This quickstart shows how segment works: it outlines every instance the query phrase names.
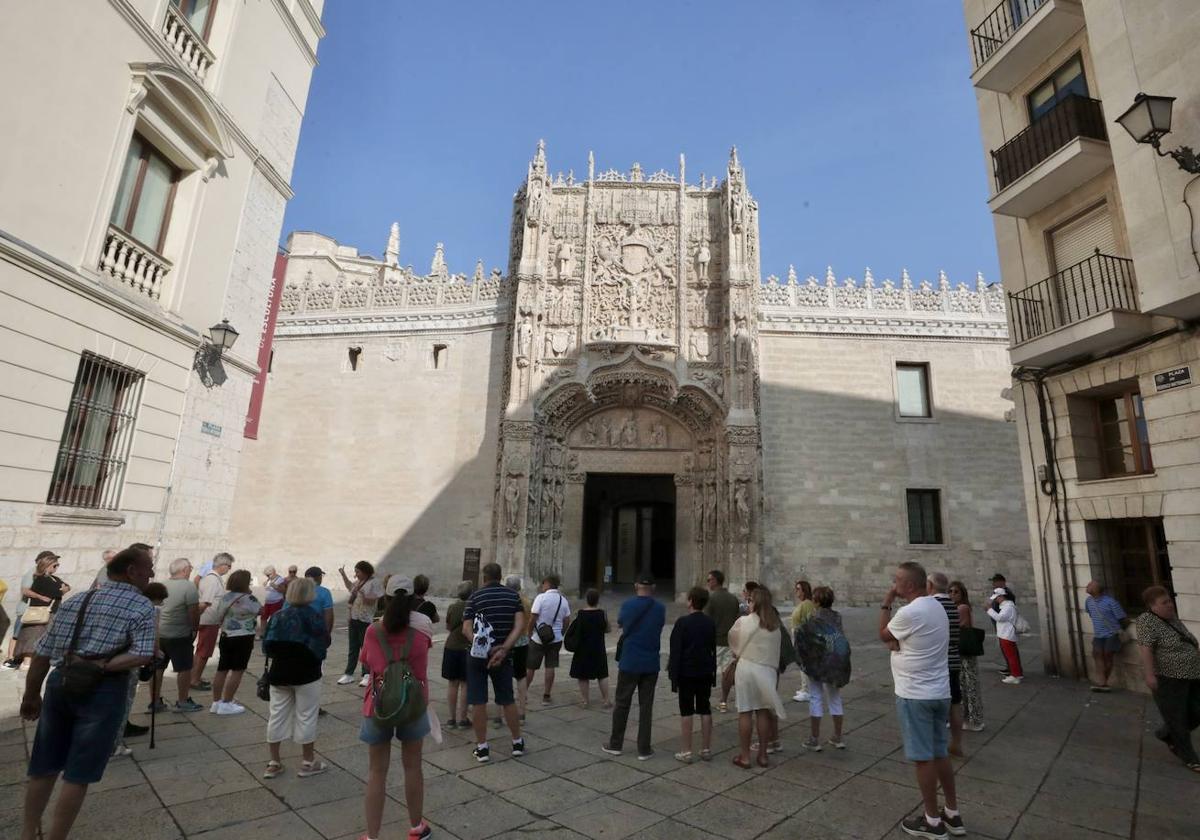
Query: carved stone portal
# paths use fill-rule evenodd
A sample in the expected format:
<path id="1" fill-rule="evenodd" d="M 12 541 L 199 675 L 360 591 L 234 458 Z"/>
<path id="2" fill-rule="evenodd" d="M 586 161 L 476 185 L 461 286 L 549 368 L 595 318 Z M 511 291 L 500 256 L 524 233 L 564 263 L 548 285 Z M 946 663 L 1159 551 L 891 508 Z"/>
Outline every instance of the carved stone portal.
<path id="1" fill-rule="evenodd" d="M 688 185 L 681 156 L 679 174 L 608 171 L 598 177 L 591 161 L 585 181 L 551 179 L 541 143 L 514 202 L 512 325 L 496 489 L 496 542 L 499 561 L 534 583 L 551 570 L 561 574 L 568 590 L 579 583 L 585 481 L 589 473 L 675 476 L 675 583 L 677 593 L 702 580 L 705 568 L 723 567 L 735 582 L 758 573 L 761 469 L 757 396 L 757 308 L 749 290 L 758 287 L 757 208 L 734 151 L 725 181 Z"/>

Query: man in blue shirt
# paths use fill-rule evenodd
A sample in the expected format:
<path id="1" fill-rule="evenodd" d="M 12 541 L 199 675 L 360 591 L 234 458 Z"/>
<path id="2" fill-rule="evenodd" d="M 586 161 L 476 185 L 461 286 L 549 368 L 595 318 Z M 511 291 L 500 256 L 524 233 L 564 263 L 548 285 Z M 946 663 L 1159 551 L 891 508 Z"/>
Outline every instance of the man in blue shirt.
<path id="1" fill-rule="evenodd" d="M 327 638 L 331 636 L 334 623 L 334 601 L 330 590 L 322 585 L 324 573 L 320 567 L 314 566 L 306 570 L 304 576 L 313 580 L 316 585 L 316 595 L 314 599 L 308 606 L 319 613 L 325 622 Z"/>
<path id="2" fill-rule="evenodd" d="M 622 629 L 622 638 L 618 660 L 618 676 L 610 739 L 602 748 L 604 752 L 613 755 L 621 754 L 633 692 L 637 690 L 639 703 L 638 746 L 638 760 L 646 760 L 652 757 L 651 732 L 655 688 L 660 668 L 660 648 L 661 636 L 665 623 L 665 606 L 653 597 L 655 581 L 647 575 L 642 575 L 635 585 L 635 597 L 626 601 L 620 609 L 618 622 Z"/>
<path id="3" fill-rule="evenodd" d="M 1102 584 L 1094 580 L 1088 583 L 1086 589 L 1088 596 L 1085 602 L 1085 608 L 1093 623 L 1093 656 L 1099 681 L 1091 686 L 1092 691 L 1108 693 L 1111 689 L 1109 682 L 1114 664 L 1115 656 L 1121 646 L 1121 630 L 1130 623 L 1120 604 L 1110 594 L 1106 593 Z"/>

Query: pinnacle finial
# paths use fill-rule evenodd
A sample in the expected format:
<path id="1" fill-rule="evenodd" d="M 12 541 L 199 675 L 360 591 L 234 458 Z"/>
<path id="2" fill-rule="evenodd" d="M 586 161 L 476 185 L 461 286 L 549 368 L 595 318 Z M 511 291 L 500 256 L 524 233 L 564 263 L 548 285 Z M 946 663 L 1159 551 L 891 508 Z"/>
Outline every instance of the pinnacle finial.
<path id="1" fill-rule="evenodd" d="M 789 264 L 787 276 L 788 282 L 790 284 L 795 284 L 797 280 L 797 276 L 795 268 L 793 264 Z"/>
<path id="2" fill-rule="evenodd" d="M 399 228 L 398 222 L 393 222 L 391 226 L 385 254 L 386 264 L 394 266 L 398 265 L 398 261 L 400 245 Z"/>
<path id="3" fill-rule="evenodd" d="M 826 277 L 826 283 L 830 285 L 836 284 L 836 276 L 831 266 L 827 266 Z"/>
<path id="4" fill-rule="evenodd" d="M 594 153 L 589 149 L 588 156 L 588 182 L 594 180 Z"/>
<path id="5" fill-rule="evenodd" d="M 729 167 L 732 171 L 740 168 L 740 166 L 736 145 L 731 146 L 730 155 Z"/>
<path id="6" fill-rule="evenodd" d="M 431 262 L 431 268 L 430 273 L 433 275 L 441 275 L 446 273 L 446 265 L 444 255 L 444 244 L 441 242 L 436 243 L 435 252 Z"/>
<path id="7" fill-rule="evenodd" d="M 987 285 L 983 274 L 981 271 L 977 271 L 976 280 L 976 284 L 977 290 L 983 290 Z"/>
<path id="8" fill-rule="evenodd" d="M 481 258 L 477 259 L 473 279 L 477 283 L 482 282 L 484 278 L 484 263 Z"/>
<path id="9" fill-rule="evenodd" d="M 681 151 L 679 158 L 679 181 L 681 185 L 686 184 L 685 177 L 686 167 L 685 156 Z"/>
<path id="10" fill-rule="evenodd" d="M 545 142 L 544 139 L 539 139 L 534 158 L 530 164 L 531 172 L 536 173 L 544 174 L 546 169 Z"/>

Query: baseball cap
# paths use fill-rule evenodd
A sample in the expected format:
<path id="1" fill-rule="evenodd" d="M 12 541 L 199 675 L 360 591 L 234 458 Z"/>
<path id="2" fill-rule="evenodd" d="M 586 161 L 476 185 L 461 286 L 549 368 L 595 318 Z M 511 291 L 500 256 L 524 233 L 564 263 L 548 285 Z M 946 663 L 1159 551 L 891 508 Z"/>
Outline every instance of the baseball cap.
<path id="1" fill-rule="evenodd" d="M 1003 588 L 996 588 L 993 592 L 993 596 L 1002 596 L 1007 597 L 1007 591 Z"/>
<path id="2" fill-rule="evenodd" d="M 45 559 L 60 559 L 60 555 L 48 550 L 42 550 L 37 556 L 35 562 L 40 562 Z"/>
<path id="3" fill-rule="evenodd" d="M 636 584 L 644 586 L 654 586 L 655 584 L 654 578 L 648 574 L 644 574 L 637 577 Z"/>
<path id="4" fill-rule="evenodd" d="M 390 596 L 394 596 L 400 590 L 411 593 L 413 590 L 413 583 L 412 578 L 406 575 L 393 575 L 388 578 L 385 588 L 385 593 Z"/>
<path id="5" fill-rule="evenodd" d="M 304 577 L 312 578 L 315 577 L 323 577 L 325 573 L 319 566 L 311 566 L 305 570 Z"/>
<path id="6" fill-rule="evenodd" d="M 993 575 L 990 579 L 993 582 L 998 580 L 1003 581 L 1007 581 L 1004 575 L 998 572 Z"/>

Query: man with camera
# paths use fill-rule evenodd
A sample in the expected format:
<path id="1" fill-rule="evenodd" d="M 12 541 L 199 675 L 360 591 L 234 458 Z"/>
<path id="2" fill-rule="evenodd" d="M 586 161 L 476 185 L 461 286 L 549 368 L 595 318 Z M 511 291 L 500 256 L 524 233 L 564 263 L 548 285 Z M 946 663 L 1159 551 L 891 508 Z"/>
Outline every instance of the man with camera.
<path id="1" fill-rule="evenodd" d="M 108 584 L 65 601 L 48 631 L 39 642 L 27 678 L 20 713 L 25 720 L 38 722 L 28 769 L 22 840 L 35 840 L 39 835 L 41 819 L 60 773 L 64 781 L 45 840 L 65 840 L 81 807 L 89 785 L 101 780 L 126 715 L 130 673 L 153 659 L 155 648 L 155 611 L 143 592 L 153 575 L 153 556 L 143 548 L 131 547 L 119 552 L 108 565 Z"/>

